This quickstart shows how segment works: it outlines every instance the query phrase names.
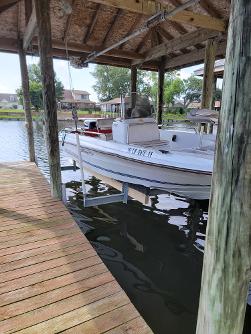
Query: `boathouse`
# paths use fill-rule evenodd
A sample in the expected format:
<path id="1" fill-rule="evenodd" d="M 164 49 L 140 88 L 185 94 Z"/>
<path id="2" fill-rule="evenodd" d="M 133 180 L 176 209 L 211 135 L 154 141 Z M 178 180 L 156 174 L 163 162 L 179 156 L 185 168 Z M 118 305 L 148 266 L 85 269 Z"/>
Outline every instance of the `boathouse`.
<path id="1" fill-rule="evenodd" d="M 248 287 L 250 281 L 251 241 L 251 91 L 250 83 L 251 71 L 251 4 L 249 0 L 112 0 L 1 0 L 0 5 L 0 51 L 19 54 L 25 105 L 30 160 L 35 161 L 32 121 L 30 106 L 26 55 L 39 55 L 44 93 L 44 112 L 49 160 L 51 195 L 60 200 L 62 195 L 57 120 L 57 107 L 54 84 L 53 57 L 68 60 L 76 67 L 84 68 L 90 63 L 114 65 L 131 68 L 131 90 L 134 94 L 137 90 L 137 68 L 158 72 L 158 108 L 157 117 L 158 123 L 162 123 L 164 77 L 166 72 L 204 62 L 202 108 L 209 108 L 211 104 L 214 79 L 214 65 L 216 59 L 226 57 L 222 106 L 220 116 L 210 203 L 206 250 L 205 254 L 196 334 L 242 334 Z M 141 325 L 140 330 L 135 322 L 130 326 L 112 330 L 108 333 L 149 333 L 150 329 Z M 98 316 L 93 318 L 91 333 L 109 332 L 102 325 Z M 58 331 L 70 330 L 71 322 L 65 322 L 66 327 L 60 326 Z M 71 312 L 72 317 L 81 317 L 81 313 Z M 48 332 L 45 327 L 41 326 L 40 332 Z M 8 167 L 4 166 L 4 173 L 8 176 Z M 32 333 L 27 328 L 21 332 Z M 27 177 L 21 171 L 20 178 Z M 118 310 L 115 316 L 121 316 Z M 13 283 L 13 291 L 17 288 Z M 109 317 L 104 323 L 109 323 Z"/>

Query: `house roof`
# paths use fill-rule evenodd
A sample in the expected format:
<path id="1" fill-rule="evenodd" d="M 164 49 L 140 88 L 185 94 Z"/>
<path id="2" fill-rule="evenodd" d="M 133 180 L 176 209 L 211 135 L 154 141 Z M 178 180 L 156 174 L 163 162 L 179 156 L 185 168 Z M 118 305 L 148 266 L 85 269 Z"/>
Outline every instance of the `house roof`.
<path id="1" fill-rule="evenodd" d="M 3 101 L 12 102 L 14 101 L 10 101 L 10 97 L 14 97 L 16 101 L 17 99 L 17 94 L 13 93 L 14 94 L 10 93 L 0 93 L 0 101 Z"/>
<path id="2" fill-rule="evenodd" d="M 215 76 L 219 77 L 223 77 L 224 71 L 225 59 L 220 59 L 222 60 L 217 60 L 215 63 L 214 70 Z M 199 76 L 203 76 L 204 74 L 204 66 L 198 69 L 199 70 L 194 71 L 194 75 Z"/>
<path id="3" fill-rule="evenodd" d="M 117 97 L 108 101 L 103 102 L 99 103 L 102 105 L 113 104 L 121 104 L 121 98 L 119 97 Z M 130 97 L 125 97 L 125 101 L 127 104 L 128 100 L 130 100 Z"/>
<path id="4" fill-rule="evenodd" d="M 166 60 L 165 67 L 167 71 L 204 62 L 204 58 L 206 41 L 210 38 L 217 37 L 217 58 L 225 55 L 226 46 L 227 26 L 230 10 L 230 0 L 209 0 L 202 1 L 175 15 L 171 18 L 131 39 L 121 45 L 92 60 L 93 63 L 130 67 L 136 63 L 140 65 L 141 69 L 157 70 L 159 61 L 163 55 Z M 65 59 L 67 54 L 71 57 L 80 57 L 83 61 L 95 51 L 99 51 L 111 46 L 142 27 L 146 20 L 164 8 L 169 12 L 183 4 L 185 0 L 139 0 L 135 1 L 107 0 L 66 0 L 69 8 L 65 8 L 66 1 L 56 0 L 50 0 L 52 40 L 52 52 L 54 57 Z M 35 16 L 29 16 L 29 8 L 24 5 L 30 1 L 18 0 L 14 1 L 8 1 L 11 5 L 4 7 L 5 0 L 0 6 L 0 50 L 18 53 L 18 35 L 22 40 L 27 30 L 27 22 Z M 38 54 L 37 30 L 33 29 L 33 38 L 30 46 L 27 50 L 27 54 Z"/>
<path id="5" fill-rule="evenodd" d="M 86 92 L 88 91 L 76 90 L 66 90 L 65 88 L 63 95 L 64 95 L 63 98 L 65 100 L 69 100 L 76 101 L 73 96 L 74 93 L 78 95 L 86 95 L 90 96 L 90 93 Z"/>

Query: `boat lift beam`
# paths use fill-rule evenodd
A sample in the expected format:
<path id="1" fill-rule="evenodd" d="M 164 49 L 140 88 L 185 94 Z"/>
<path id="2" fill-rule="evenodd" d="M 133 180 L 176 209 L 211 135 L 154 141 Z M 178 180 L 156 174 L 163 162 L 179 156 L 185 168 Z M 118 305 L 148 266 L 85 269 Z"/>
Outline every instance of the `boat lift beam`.
<path id="1" fill-rule="evenodd" d="M 80 167 L 81 179 L 83 195 L 83 203 L 84 207 L 89 207 L 113 203 L 120 202 L 127 204 L 128 198 L 128 183 L 123 182 L 122 187 L 122 192 L 118 194 L 109 195 L 105 196 L 92 197 L 88 197 L 85 184 L 84 169 L 82 157 L 81 153 L 81 149 L 79 135 L 80 134 L 76 133 L 76 139 L 78 155 L 79 167 Z"/>
<path id="2" fill-rule="evenodd" d="M 86 195 L 84 195 L 83 201 L 84 207 L 88 207 L 101 205 L 113 203 L 122 202 L 125 204 L 127 204 L 128 198 L 128 183 L 123 183 L 122 186 L 122 192 L 118 194 L 116 194 L 104 196 L 93 197 L 91 198 Z"/>

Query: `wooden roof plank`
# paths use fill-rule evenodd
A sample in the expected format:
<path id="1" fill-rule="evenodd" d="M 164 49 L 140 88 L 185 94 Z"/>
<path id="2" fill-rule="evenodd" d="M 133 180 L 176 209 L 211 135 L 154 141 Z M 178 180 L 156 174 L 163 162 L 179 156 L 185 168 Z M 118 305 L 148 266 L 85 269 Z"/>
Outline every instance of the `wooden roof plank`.
<path id="1" fill-rule="evenodd" d="M 183 67 L 187 67 L 196 64 L 205 62 L 204 61 L 205 51 L 205 47 L 204 49 L 195 50 L 183 55 L 177 56 L 173 58 L 166 61 L 165 69 L 168 70 L 174 70 Z M 219 43 L 218 47 L 217 48 L 216 55 L 217 57 L 221 56 L 224 57 L 226 50 L 226 41 Z"/>
<path id="2" fill-rule="evenodd" d="M 94 11 L 94 12 L 91 23 L 89 26 L 83 39 L 83 43 L 87 43 L 93 31 L 97 21 L 101 4 L 98 4 L 97 9 L 96 7 L 96 11 Z"/>
<path id="3" fill-rule="evenodd" d="M 201 29 L 195 31 L 191 33 L 185 34 L 181 36 L 180 37 L 164 43 L 160 44 L 160 45 L 153 48 L 147 52 L 145 53 L 145 57 L 144 62 L 164 56 L 174 51 L 177 51 L 195 44 L 200 43 L 208 39 L 209 38 L 213 38 L 218 36 L 218 32 L 207 30 Z M 138 65 L 142 63 L 142 61 L 138 60 L 134 60 L 131 65 Z"/>
<path id="4" fill-rule="evenodd" d="M 134 0 L 126 0 L 128 1 L 120 0 L 90 0 L 90 1 L 108 6 L 119 8 L 125 10 L 150 16 L 155 14 L 159 11 L 163 9 L 171 10 L 174 7 L 166 5 L 164 6 L 159 4 L 152 0 L 145 1 L 141 0 L 136 1 Z M 169 18 L 170 20 L 198 27 L 220 31 L 226 31 L 226 24 L 223 20 L 206 15 L 198 14 L 187 10 L 183 10 L 185 11 L 180 12 Z"/>

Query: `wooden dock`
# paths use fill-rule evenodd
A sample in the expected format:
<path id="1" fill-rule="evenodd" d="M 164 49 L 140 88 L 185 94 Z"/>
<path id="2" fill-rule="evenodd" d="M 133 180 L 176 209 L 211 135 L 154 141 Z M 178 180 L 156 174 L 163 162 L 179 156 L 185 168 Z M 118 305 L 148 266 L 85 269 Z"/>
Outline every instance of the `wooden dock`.
<path id="1" fill-rule="evenodd" d="M 130 301 L 126 295 L 78 227 L 63 203 L 52 198 L 49 191 L 48 183 L 34 164 L 27 162 L 0 164 L 0 333 L 62 333 L 81 333 L 92 334 L 101 333 L 114 334 L 131 333 L 145 334 L 152 332 Z"/>

